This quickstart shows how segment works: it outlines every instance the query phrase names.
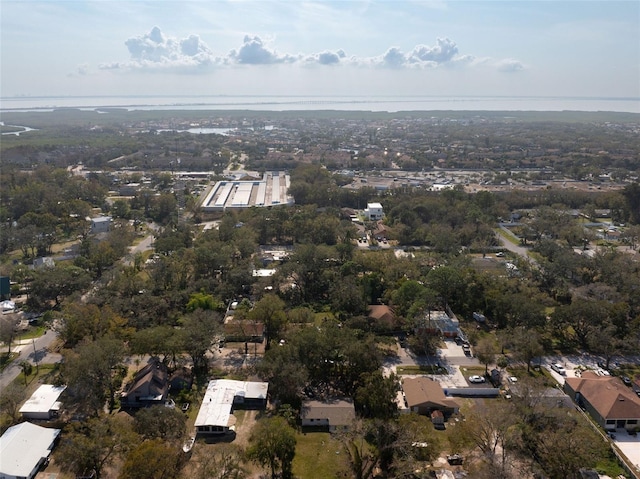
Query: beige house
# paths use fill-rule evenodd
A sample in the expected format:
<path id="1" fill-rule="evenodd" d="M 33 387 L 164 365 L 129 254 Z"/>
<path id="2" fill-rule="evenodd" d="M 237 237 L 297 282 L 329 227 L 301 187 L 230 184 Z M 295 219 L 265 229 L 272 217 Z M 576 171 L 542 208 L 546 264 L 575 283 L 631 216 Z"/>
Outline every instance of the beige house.
<path id="1" fill-rule="evenodd" d="M 410 411 L 420 414 L 431 416 L 434 411 L 440 411 L 445 419 L 459 411 L 459 404 L 453 399 L 446 397 L 439 383 L 423 376 L 415 378 L 405 378 L 402 383 L 402 387 L 406 405 Z"/>
<path id="2" fill-rule="evenodd" d="M 612 430 L 619 428 L 630 430 L 640 429 L 640 398 L 617 377 L 605 376 L 599 376 L 588 370 L 579 378 L 566 378 L 564 386 L 565 392 L 580 406 L 585 408 L 596 422 L 606 429 Z"/>

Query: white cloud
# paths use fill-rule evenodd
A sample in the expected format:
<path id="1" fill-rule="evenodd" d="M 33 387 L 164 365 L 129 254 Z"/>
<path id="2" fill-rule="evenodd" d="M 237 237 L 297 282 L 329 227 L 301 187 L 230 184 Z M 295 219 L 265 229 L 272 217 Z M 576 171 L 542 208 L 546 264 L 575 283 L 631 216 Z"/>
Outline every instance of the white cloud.
<path id="1" fill-rule="evenodd" d="M 437 68 L 442 66 L 463 67 L 472 67 L 483 65 L 505 72 L 516 72 L 525 68 L 524 64 L 514 59 L 495 60 L 488 57 L 477 58 L 468 54 L 460 55 L 457 44 L 449 38 L 438 38 L 433 46 L 421 44 L 415 46 L 407 55 L 398 47 L 390 47 L 384 54 L 374 57 L 347 57 L 343 49 L 334 51 L 326 50 L 313 54 L 303 54 L 279 53 L 258 35 L 245 35 L 241 46 L 217 57 L 204 41 L 197 35 L 193 34 L 181 39 L 166 36 L 159 27 L 154 26 L 149 33 L 129 38 L 125 42 L 131 58 L 126 62 L 116 62 L 100 64 L 100 69 L 107 70 L 132 69 L 161 70 L 172 70 L 184 72 L 204 72 L 215 66 L 291 64 L 300 63 L 309 65 L 314 64 L 323 66 L 344 65 L 398 69 L 408 69 Z"/>
<path id="2" fill-rule="evenodd" d="M 264 64 L 287 63 L 291 63 L 295 62 L 297 58 L 288 54 L 282 55 L 278 54 L 275 50 L 271 50 L 267 48 L 261 38 L 257 36 L 253 36 L 245 35 L 243 45 L 237 50 L 232 50 L 229 54 L 229 58 L 241 64 L 259 65 Z"/>
<path id="3" fill-rule="evenodd" d="M 421 62 L 435 63 L 439 64 L 451 61 L 458 53 L 458 48 L 454 42 L 447 38 L 442 39 L 438 37 L 436 46 L 417 45 L 408 57 L 408 61 L 411 63 L 423 63 Z"/>
<path id="4" fill-rule="evenodd" d="M 125 43 L 130 54 L 129 62 L 113 62 L 100 65 L 100 69 L 131 69 L 144 68 L 148 69 L 159 68 L 163 69 L 180 68 L 200 68 L 216 62 L 211 50 L 197 35 L 191 35 L 183 39 L 178 39 L 165 36 L 159 27 L 154 26 L 149 33 L 127 39 Z"/>
<path id="5" fill-rule="evenodd" d="M 504 59 L 496 62 L 496 66 L 499 71 L 506 72 L 517 72 L 525 69 L 525 65 L 521 62 L 517 60 L 513 59 Z"/>
<path id="6" fill-rule="evenodd" d="M 396 68 L 403 66 L 406 62 L 406 57 L 399 48 L 395 47 L 390 47 L 382 57 L 382 65 L 391 67 Z"/>
<path id="7" fill-rule="evenodd" d="M 304 59 L 308 63 L 317 63 L 321 65 L 335 65 L 341 63 L 342 60 L 346 58 L 345 52 L 341 49 L 334 52 L 329 51 L 325 51 L 315 54 L 309 56 Z"/>

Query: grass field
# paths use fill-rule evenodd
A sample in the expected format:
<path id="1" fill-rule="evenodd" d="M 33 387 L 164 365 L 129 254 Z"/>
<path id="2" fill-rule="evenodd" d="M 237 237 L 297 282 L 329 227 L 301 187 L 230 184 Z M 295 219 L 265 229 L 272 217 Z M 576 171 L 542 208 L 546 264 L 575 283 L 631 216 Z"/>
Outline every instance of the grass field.
<path id="1" fill-rule="evenodd" d="M 348 469 L 348 461 L 343 447 L 341 443 L 335 439 L 328 433 L 316 433 L 298 434 L 296 436 L 297 443 L 296 450 L 296 455 L 293 462 L 293 473 L 295 477 L 303 478 L 326 479 L 334 479 L 339 476 L 339 471 L 344 471 Z"/>

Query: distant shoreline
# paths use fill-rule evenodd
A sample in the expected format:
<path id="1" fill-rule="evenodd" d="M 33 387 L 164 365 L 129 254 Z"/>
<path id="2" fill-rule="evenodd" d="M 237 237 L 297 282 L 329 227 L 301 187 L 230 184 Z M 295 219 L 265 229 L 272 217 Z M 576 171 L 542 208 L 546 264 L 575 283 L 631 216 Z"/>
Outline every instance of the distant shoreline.
<path id="1" fill-rule="evenodd" d="M 366 96 L 358 97 L 336 96 L 237 96 L 80 96 L 58 97 L 0 97 L 0 112 L 51 111 L 58 109 L 104 110 L 117 108 L 130 111 L 169 110 L 197 111 L 206 110 L 214 111 L 225 110 L 274 111 L 352 111 L 392 113 L 404 112 L 449 111 L 521 111 L 557 112 L 566 111 L 633 113 L 640 113 L 640 98 L 616 97 L 513 97 L 495 96 L 491 97 L 471 96 Z"/>

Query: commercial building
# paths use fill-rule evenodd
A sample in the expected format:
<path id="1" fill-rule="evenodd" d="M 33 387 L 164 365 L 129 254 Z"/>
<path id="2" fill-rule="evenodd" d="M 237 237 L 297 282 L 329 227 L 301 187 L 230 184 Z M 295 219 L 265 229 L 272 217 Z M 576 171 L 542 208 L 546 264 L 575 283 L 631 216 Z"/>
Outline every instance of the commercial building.
<path id="1" fill-rule="evenodd" d="M 202 203 L 202 208 L 204 212 L 224 211 L 228 209 L 240 209 L 252 207 L 265 207 L 281 205 L 293 205 L 294 201 L 293 197 L 288 194 L 290 183 L 290 176 L 281 171 L 266 172 L 261 180 L 253 179 L 242 179 L 221 181 L 214 184 Z"/>

